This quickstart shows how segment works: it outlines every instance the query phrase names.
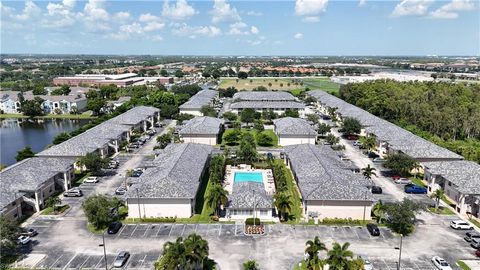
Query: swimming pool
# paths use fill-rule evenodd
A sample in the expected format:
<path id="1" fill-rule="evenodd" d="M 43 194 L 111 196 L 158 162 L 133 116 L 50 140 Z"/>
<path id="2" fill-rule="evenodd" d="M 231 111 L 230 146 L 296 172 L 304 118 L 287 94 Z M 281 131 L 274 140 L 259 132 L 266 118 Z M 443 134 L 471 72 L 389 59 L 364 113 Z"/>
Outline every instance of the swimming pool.
<path id="1" fill-rule="evenodd" d="M 234 175 L 234 182 L 252 182 L 263 183 L 263 177 L 261 172 L 235 172 Z"/>

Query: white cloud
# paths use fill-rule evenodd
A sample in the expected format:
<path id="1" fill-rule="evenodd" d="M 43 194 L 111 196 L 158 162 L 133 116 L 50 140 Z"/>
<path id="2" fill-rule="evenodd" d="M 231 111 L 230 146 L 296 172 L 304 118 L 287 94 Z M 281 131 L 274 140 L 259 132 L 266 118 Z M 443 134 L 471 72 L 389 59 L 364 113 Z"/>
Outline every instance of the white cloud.
<path id="1" fill-rule="evenodd" d="M 358 6 L 362 7 L 363 6 L 366 4 L 367 0 L 359 0 Z"/>
<path id="2" fill-rule="evenodd" d="M 127 21 L 131 19 L 131 16 L 129 12 L 126 12 L 123 11 L 115 13 L 113 17 L 114 17 L 115 20 L 125 22 L 123 21 Z"/>
<path id="3" fill-rule="evenodd" d="M 111 24 L 109 24 L 111 17 L 109 13 L 104 8 L 104 0 L 89 0 L 85 5 L 84 10 L 82 14 L 80 14 L 80 18 L 82 18 L 85 25 L 88 31 L 95 32 L 102 32 L 106 31 L 111 30 Z"/>
<path id="4" fill-rule="evenodd" d="M 146 14 L 141 14 L 139 18 L 139 21 L 142 22 L 147 22 L 156 21 L 160 20 L 160 18 L 149 13 L 144 13 Z"/>
<path id="5" fill-rule="evenodd" d="M 303 16 L 306 17 L 302 20 L 305 22 L 315 22 L 319 21 L 319 19 L 318 15 L 321 13 L 326 11 L 327 3 L 328 5 L 328 0 L 296 0 L 295 9 L 295 15 L 299 16 Z"/>
<path id="6" fill-rule="evenodd" d="M 258 34 L 259 32 L 258 28 L 254 26 L 251 26 L 250 31 L 252 34 Z"/>
<path id="7" fill-rule="evenodd" d="M 143 28 L 142 27 L 139 23 L 135 22 L 131 24 L 121 25 L 117 33 L 113 33 L 109 35 L 111 38 L 119 40 L 125 40 L 129 39 L 133 36 L 143 34 L 144 32 Z"/>
<path id="8" fill-rule="evenodd" d="M 247 29 L 246 31 L 247 26 L 248 25 L 243 22 L 237 22 L 229 25 L 230 29 L 228 33 L 230 35 L 247 35 L 250 33 Z"/>
<path id="9" fill-rule="evenodd" d="M 164 29 L 163 28 L 165 27 L 165 23 L 160 19 L 160 17 L 153 15 L 149 13 L 145 13 L 147 14 L 141 14 L 138 21 L 146 23 L 145 28 L 144 26 L 144 31 L 147 32 Z"/>
<path id="10" fill-rule="evenodd" d="M 433 0 L 403 0 L 401 3 L 397 4 L 393 11 L 391 15 L 392 17 L 413 16 L 422 16 L 426 14 L 430 5 L 433 3 Z"/>
<path id="11" fill-rule="evenodd" d="M 213 8 L 214 9 L 209 12 L 212 14 L 212 21 L 213 23 L 217 23 L 225 21 L 241 21 L 241 18 L 237 11 L 235 7 L 233 7 L 228 3 L 224 0 L 215 0 Z"/>
<path id="12" fill-rule="evenodd" d="M 32 1 L 29 0 L 25 2 L 25 5 L 23 10 L 21 14 L 15 15 L 15 19 L 22 21 L 32 20 L 39 17 L 41 14 L 41 9 Z"/>
<path id="13" fill-rule="evenodd" d="M 184 23 L 180 24 L 176 24 L 172 31 L 173 34 L 179 36 L 186 36 L 190 38 L 195 38 L 198 36 L 202 36 L 213 37 L 217 36 L 221 34 L 221 30 L 217 27 L 213 26 L 190 26 Z"/>
<path id="14" fill-rule="evenodd" d="M 303 38 L 303 34 L 301 33 L 296 33 L 294 36 L 295 39 L 302 39 Z"/>
<path id="15" fill-rule="evenodd" d="M 163 29 L 165 25 L 165 23 L 158 22 L 154 21 L 150 22 L 149 22 L 145 25 L 144 30 L 145 32 L 149 32 Z"/>
<path id="16" fill-rule="evenodd" d="M 149 39 L 153 41 L 162 41 L 163 39 L 163 37 L 159 35 L 154 35 L 149 38 Z"/>
<path id="17" fill-rule="evenodd" d="M 262 12 L 252 11 L 247 11 L 245 14 L 249 16 L 262 16 L 263 14 Z"/>
<path id="18" fill-rule="evenodd" d="M 194 8 L 188 4 L 186 0 L 177 0 L 175 4 L 170 5 L 169 1 L 167 0 L 164 3 L 162 13 L 163 16 L 173 20 L 185 20 L 189 18 L 195 14 L 196 12 Z"/>
<path id="19" fill-rule="evenodd" d="M 73 25 L 76 21 L 77 15 L 74 11 L 76 0 L 65 0 L 61 3 L 48 3 L 47 8 L 47 13 L 42 21 L 42 26 L 46 27 L 57 28 L 64 28 Z"/>
<path id="20" fill-rule="evenodd" d="M 475 5 L 473 1 L 467 0 L 452 0 L 451 2 L 442 6 L 436 10 L 429 13 L 429 17 L 433 18 L 442 19 L 454 19 L 458 17 L 459 16 L 458 12 L 461 11 L 467 11 L 475 9 Z"/>

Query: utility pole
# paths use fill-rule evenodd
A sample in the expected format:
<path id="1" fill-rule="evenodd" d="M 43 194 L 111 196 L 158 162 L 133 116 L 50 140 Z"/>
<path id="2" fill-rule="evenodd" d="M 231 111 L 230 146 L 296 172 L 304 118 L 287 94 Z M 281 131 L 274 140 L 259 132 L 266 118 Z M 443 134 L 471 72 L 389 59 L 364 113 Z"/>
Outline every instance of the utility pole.
<path id="1" fill-rule="evenodd" d="M 403 238 L 403 234 L 400 234 L 400 241 L 399 254 L 398 265 L 398 269 L 396 270 L 400 270 L 401 268 L 401 262 L 402 246 Z"/>
<path id="2" fill-rule="evenodd" d="M 104 255 L 105 269 L 106 270 L 108 270 L 108 266 L 106 252 L 105 239 L 104 235 L 105 237 L 105 232 L 103 232 L 102 235 L 102 244 L 98 245 L 101 246 L 103 246 Z"/>

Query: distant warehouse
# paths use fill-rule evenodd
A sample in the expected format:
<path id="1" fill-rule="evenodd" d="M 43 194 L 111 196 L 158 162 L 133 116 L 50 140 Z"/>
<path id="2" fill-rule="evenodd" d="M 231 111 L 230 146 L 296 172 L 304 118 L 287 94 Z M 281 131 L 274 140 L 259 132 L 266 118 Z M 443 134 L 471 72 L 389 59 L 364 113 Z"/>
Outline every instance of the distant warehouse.
<path id="1" fill-rule="evenodd" d="M 81 74 L 73 76 L 57 77 L 53 79 L 53 84 L 56 85 L 83 86 L 94 86 L 111 85 L 115 85 L 118 87 L 125 87 L 133 85 L 140 85 L 148 83 L 158 82 L 162 84 L 168 84 L 173 83 L 173 78 L 169 77 L 138 77 L 136 73 L 127 73 L 123 74 Z"/>

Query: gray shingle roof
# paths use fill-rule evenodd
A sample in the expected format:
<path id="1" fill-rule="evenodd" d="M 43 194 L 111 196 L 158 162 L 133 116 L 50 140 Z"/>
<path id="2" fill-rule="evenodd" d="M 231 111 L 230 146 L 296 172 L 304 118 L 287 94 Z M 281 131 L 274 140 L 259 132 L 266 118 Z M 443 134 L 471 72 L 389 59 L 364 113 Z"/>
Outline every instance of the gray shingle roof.
<path id="1" fill-rule="evenodd" d="M 295 97 L 289 93 L 288 92 L 278 91 L 240 91 L 242 92 L 238 92 L 233 96 L 233 100 L 252 101 L 295 101 Z"/>
<path id="2" fill-rule="evenodd" d="M 140 106 L 131 109 L 126 112 L 104 122 L 68 140 L 38 153 L 37 156 L 64 156 L 79 157 L 95 151 L 107 145 L 111 140 L 119 138 L 122 134 L 131 130 L 131 125 L 137 124 L 160 111 L 155 107 Z"/>
<path id="3" fill-rule="evenodd" d="M 232 193 L 229 197 L 229 203 L 228 207 L 236 209 L 253 209 L 254 201 L 256 205 L 255 208 L 260 209 L 269 209 L 273 208 L 273 201 L 272 197 L 266 194 L 265 189 L 263 183 L 259 183 L 246 181 L 247 182 L 234 183 Z"/>
<path id="4" fill-rule="evenodd" d="M 304 135 L 315 136 L 317 133 L 313 127 L 305 120 L 300 118 L 285 117 L 273 120 L 275 127 L 275 131 L 280 135 Z"/>
<path id="5" fill-rule="evenodd" d="M 387 142 L 391 145 L 394 150 L 400 151 L 414 158 L 421 159 L 421 158 L 452 159 L 463 159 L 463 157 L 451 151 L 441 147 L 422 138 L 385 120 L 378 117 L 366 111 L 325 92 L 320 90 L 315 90 L 307 92 L 307 94 L 315 98 L 321 103 L 329 107 L 336 107 L 338 113 L 344 117 L 352 117 L 358 119 L 365 128 L 365 132 L 373 134 L 380 140 Z"/>
<path id="6" fill-rule="evenodd" d="M 180 130 L 178 134 L 185 135 L 195 134 L 198 135 L 216 135 L 219 133 L 221 124 L 222 124 L 222 120 L 216 118 L 204 116 L 205 117 L 196 117 L 186 122 Z"/>
<path id="7" fill-rule="evenodd" d="M 372 196 L 366 187 L 368 183 L 359 175 L 355 174 L 349 169 L 350 165 L 341 161 L 337 154 L 328 146 L 319 146 L 308 144 L 285 146 L 286 153 L 298 182 L 298 185 L 304 200 L 363 200 L 372 201 Z"/>
<path id="8" fill-rule="evenodd" d="M 476 163 L 469 161 L 459 160 L 457 161 L 426 162 L 421 163 L 429 172 L 436 175 L 440 175 L 444 178 L 453 183 L 457 186 L 458 191 L 465 194 L 480 194 L 480 166 Z"/>
<path id="9" fill-rule="evenodd" d="M 236 102 L 232 103 L 230 107 L 233 109 L 243 109 L 247 108 L 258 109 L 304 109 L 305 105 L 301 103 L 293 101 L 238 101 L 240 102 Z"/>
<path id="10" fill-rule="evenodd" d="M 212 146 L 201 144 L 188 143 L 184 144 L 172 144 L 166 147 L 153 162 L 156 167 L 148 169 L 140 178 L 138 182 L 132 185 L 131 189 L 134 190 L 138 189 L 139 196 L 145 198 L 186 198 L 191 199 L 195 198 L 200 182 L 200 178 L 205 167 L 207 161 L 212 150 Z M 135 192 L 128 196 L 135 199 L 137 197 Z"/>
<path id="11" fill-rule="evenodd" d="M 202 109 L 200 108 L 204 106 L 210 104 L 214 98 L 218 96 L 218 92 L 214 90 L 202 90 L 193 96 L 186 102 L 180 106 L 178 107 L 181 109 Z"/>
<path id="12" fill-rule="evenodd" d="M 28 158 L 6 168 L 0 172 L 0 208 L 1 208 L 14 201 L 14 193 L 21 191 L 34 191 L 45 182 L 59 173 L 68 171 L 69 168 L 73 166 L 75 160 L 71 158 L 49 158 L 36 157 L 32 158 Z"/>

